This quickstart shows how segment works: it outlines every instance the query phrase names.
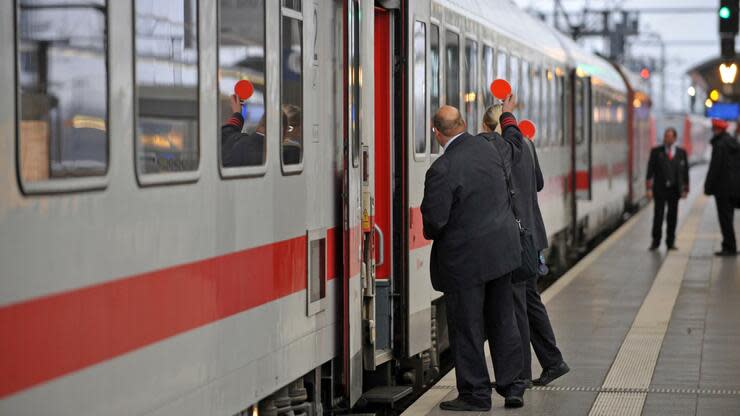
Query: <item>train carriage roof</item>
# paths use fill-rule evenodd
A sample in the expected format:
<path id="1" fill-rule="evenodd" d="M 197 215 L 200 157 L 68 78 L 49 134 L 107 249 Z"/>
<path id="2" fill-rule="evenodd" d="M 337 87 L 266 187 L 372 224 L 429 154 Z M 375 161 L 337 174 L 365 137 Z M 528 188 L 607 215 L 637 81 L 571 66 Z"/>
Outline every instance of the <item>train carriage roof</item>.
<path id="1" fill-rule="evenodd" d="M 467 17 L 492 28 L 497 32 L 538 50 L 552 58 L 575 69 L 580 73 L 592 76 L 596 84 L 603 84 L 620 91 L 626 92 L 626 85 L 617 70 L 606 60 L 585 50 L 572 40 L 546 24 L 530 15 L 520 8 L 510 0 L 433 0 L 439 5 L 454 10 Z"/>

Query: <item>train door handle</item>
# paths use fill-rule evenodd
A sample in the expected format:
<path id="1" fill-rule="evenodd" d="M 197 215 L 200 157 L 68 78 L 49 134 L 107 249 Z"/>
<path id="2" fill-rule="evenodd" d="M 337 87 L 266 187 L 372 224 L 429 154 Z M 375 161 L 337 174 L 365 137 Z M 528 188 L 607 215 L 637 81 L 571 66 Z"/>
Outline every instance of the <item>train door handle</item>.
<path id="1" fill-rule="evenodd" d="M 379 259 L 377 259 L 375 264 L 376 266 L 380 266 L 384 264 L 384 235 L 381 229 L 378 225 L 379 224 L 374 224 L 374 230 L 378 235 L 379 237 L 378 241 L 380 242 L 378 243 L 379 249 Z"/>

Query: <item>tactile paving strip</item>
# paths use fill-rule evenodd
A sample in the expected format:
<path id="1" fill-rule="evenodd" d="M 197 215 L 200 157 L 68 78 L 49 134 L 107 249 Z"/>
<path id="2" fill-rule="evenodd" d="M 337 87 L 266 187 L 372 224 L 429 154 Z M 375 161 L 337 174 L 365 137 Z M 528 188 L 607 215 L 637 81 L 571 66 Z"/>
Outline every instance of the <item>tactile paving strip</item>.
<path id="1" fill-rule="evenodd" d="M 740 397 L 740 390 L 724 389 L 705 389 L 683 388 L 673 388 L 669 387 L 661 388 L 615 388 L 584 386 L 537 386 L 530 389 L 533 391 L 548 391 L 571 392 L 588 392 L 618 394 L 630 394 L 634 393 L 643 394 L 677 394 L 705 396 L 736 396 Z"/>

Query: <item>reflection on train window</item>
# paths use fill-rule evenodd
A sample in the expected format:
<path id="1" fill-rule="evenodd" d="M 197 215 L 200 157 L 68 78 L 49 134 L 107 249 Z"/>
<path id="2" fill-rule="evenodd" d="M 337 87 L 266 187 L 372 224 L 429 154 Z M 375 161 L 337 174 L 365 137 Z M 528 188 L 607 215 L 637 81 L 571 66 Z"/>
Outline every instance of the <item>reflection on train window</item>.
<path id="1" fill-rule="evenodd" d="M 576 76 L 575 83 L 575 89 L 574 87 L 575 95 L 574 99 L 575 101 L 575 123 L 574 128 L 576 144 L 580 144 L 583 143 L 585 134 L 584 133 L 585 125 L 584 118 L 585 114 L 584 97 L 583 93 L 584 91 L 584 83 L 582 79 Z"/>
<path id="2" fill-rule="evenodd" d="M 414 73 L 413 86 L 414 138 L 414 150 L 416 154 L 424 154 L 426 150 L 427 124 L 426 109 L 426 24 L 416 20 L 414 24 L 413 43 L 413 68 Z"/>
<path id="3" fill-rule="evenodd" d="M 555 118 L 555 130 L 556 128 L 555 137 L 556 143 L 563 146 L 565 145 L 565 139 L 564 130 L 565 122 L 564 117 L 565 111 L 563 111 L 566 101 L 564 90 L 564 78 L 561 76 L 556 74 L 555 81 L 555 91 L 554 95 L 556 104 L 554 108 L 555 112 L 554 116 Z"/>
<path id="4" fill-rule="evenodd" d="M 466 70 L 464 95 L 465 111 L 467 126 L 472 131 L 477 130 L 477 110 L 478 78 L 478 43 L 467 38 L 465 46 L 465 66 Z"/>
<path id="5" fill-rule="evenodd" d="M 265 165 L 266 159 L 266 116 L 265 112 L 266 94 L 265 53 L 265 0 L 220 0 L 219 5 L 218 60 L 219 120 L 226 123 L 222 129 L 221 140 L 221 162 L 224 167 L 255 166 Z M 241 80 L 249 80 L 253 87 L 253 95 L 242 104 L 241 117 L 233 114 L 230 103 L 235 84 Z M 241 129 L 237 126 L 243 121 Z M 231 120 L 232 115 L 237 119 Z"/>
<path id="6" fill-rule="evenodd" d="M 360 7 L 359 0 L 353 0 L 350 4 L 351 8 L 348 23 L 350 27 L 348 31 L 350 39 L 348 41 L 350 48 L 350 92 L 351 97 L 350 99 L 349 124 L 351 139 L 351 152 L 352 166 L 355 168 L 359 167 L 359 156 L 361 144 L 360 132 L 361 126 L 360 110 L 361 106 L 360 88 L 362 75 L 360 56 Z"/>
<path id="7" fill-rule="evenodd" d="M 18 152 L 21 182 L 26 183 L 76 177 L 105 176 L 108 165 L 108 148 L 107 115 L 108 105 L 107 74 L 106 1 L 89 1 L 82 5 L 79 1 L 59 0 L 52 5 L 47 1 L 22 0 L 17 3 L 18 9 L 17 33 L 18 89 Z"/>
<path id="8" fill-rule="evenodd" d="M 197 170 L 199 161 L 198 126 L 199 122 L 198 99 L 198 47 L 196 2 L 189 0 L 135 0 L 135 75 L 137 108 L 136 127 L 136 147 L 137 169 L 140 174 L 147 174 L 192 171 Z"/>
<path id="9" fill-rule="evenodd" d="M 440 107 L 440 38 L 439 28 L 436 24 L 431 24 L 430 29 L 430 63 L 431 67 L 430 98 L 430 114 L 436 114 L 436 113 Z M 440 148 L 439 144 L 432 133 L 431 136 L 431 154 L 439 154 Z"/>
<path id="10" fill-rule="evenodd" d="M 284 9 L 281 24 L 281 108 L 282 112 L 281 121 L 281 159 L 283 165 L 297 165 L 302 162 L 303 152 L 303 126 L 302 119 L 303 97 L 303 64 L 302 45 L 303 33 L 302 20 L 293 14 L 288 15 Z"/>
<path id="11" fill-rule="evenodd" d="M 485 108 L 487 108 L 494 104 L 494 96 L 487 90 L 495 78 L 494 69 L 494 49 L 484 44 L 482 58 L 483 69 L 482 67 L 483 77 L 483 85 L 480 87 L 483 95 L 483 101 Z"/>
<path id="12" fill-rule="evenodd" d="M 452 31 L 446 30 L 446 64 L 445 68 L 446 82 L 446 99 L 445 104 L 458 108 L 460 108 L 460 64 L 459 60 L 460 46 L 460 38 L 458 34 Z"/>

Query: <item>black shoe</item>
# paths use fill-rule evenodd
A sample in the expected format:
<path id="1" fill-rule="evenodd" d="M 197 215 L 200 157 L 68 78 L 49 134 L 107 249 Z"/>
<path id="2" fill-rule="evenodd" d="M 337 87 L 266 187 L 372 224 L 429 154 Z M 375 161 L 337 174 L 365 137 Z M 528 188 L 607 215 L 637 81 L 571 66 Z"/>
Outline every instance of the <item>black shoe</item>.
<path id="1" fill-rule="evenodd" d="M 492 405 L 482 405 L 478 404 L 478 405 L 470 403 L 458 397 L 453 400 L 441 402 L 439 405 L 440 409 L 444 410 L 453 411 L 464 411 L 485 412 L 490 411 Z"/>
<path id="2" fill-rule="evenodd" d="M 532 380 L 526 379 L 527 380 L 523 380 L 525 385 L 526 390 L 527 389 L 531 389 L 533 387 L 533 383 Z M 493 380 L 490 384 L 492 389 L 496 390 L 495 389 L 497 388 L 497 383 L 494 381 Z"/>
<path id="3" fill-rule="evenodd" d="M 678 248 L 674 245 L 668 245 L 667 248 L 667 250 L 672 251 L 678 250 Z"/>
<path id="4" fill-rule="evenodd" d="M 519 408 L 523 407 L 524 403 L 523 397 L 521 396 L 510 396 L 505 398 L 505 408 Z"/>
<path id="5" fill-rule="evenodd" d="M 554 366 L 546 369 L 541 374 L 540 378 L 533 380 L 533 384 L 537 386 L 544 386 L 550 383 L 556 379 L 568 373 L 570 370 L 565 362 L 562 362 Z"/>
<path id="6" fill-rule="evenodd" d="M 737 251 L 720 250 L 722 251 L 714 252 L 715 256 L 726 257 L 737 256 Z"/>
<path id="7" fill-rule="evenodd" d="M 658 249 L 659 247 L 659 243 L 654 243 L 649 247 L 649 251 L 654 251 Z"/>

